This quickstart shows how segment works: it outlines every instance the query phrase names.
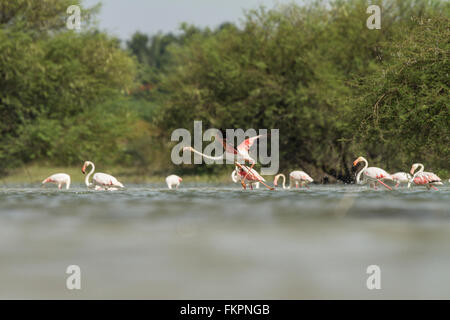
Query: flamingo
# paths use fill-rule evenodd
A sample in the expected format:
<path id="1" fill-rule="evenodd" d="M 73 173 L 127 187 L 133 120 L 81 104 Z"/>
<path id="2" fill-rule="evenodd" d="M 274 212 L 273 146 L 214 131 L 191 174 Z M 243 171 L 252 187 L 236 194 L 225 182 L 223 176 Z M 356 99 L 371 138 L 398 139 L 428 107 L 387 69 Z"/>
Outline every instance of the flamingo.
<path id="1" fill-rule="evenodd" d="M 420 163 L 416 163 L 412 165 L 410 172 L 413 176 L 412 178 L 412 182 L 416 185 L 425 185 L 428 190 L 431 188 L 438 190 L 435 186 L 436 185 L 441 185 L 443 184 L 441 179 L 435 174 L 431 172 L 424 172 L 424 165 Z M 420 167 L 419 171 L 417 171 L 414 175 L 414 173 L 418 167 Z"/>
<path id="2" fill-rule="evenodd" d="M 93 183 L 89 183 L 89 179 L 95 170 L 95 166 L 93 162 L 87 160 L 82 167 L 82 173 L 85 174 L 87 166 L 92 166 L 91 171 L 87 175 L 85 179 L 85 183 L 88 188 L 93 188 L 96 190 L 102 190 L 115 191 L 120 189 L 118 188 L 124 188 L 123 184 L 119 182 L 116 178 L 108 174 L 102 173 L 95 173 L 93 177 Z"/>
<path id="3" fill-rule="evenodd" d="M 236 166 L 235 170 L 232 172 L 231 177 L 234 183 L 240 182 L 240 181 L 244 180 L 245 185 L 249 185 L 252 190 L 253 190 L 253 184 L 257 190 L 259 187 L 259 180 L 265 181 L 265 179 L 261 176 L 259 174 L 256 170 L 252 169 L 251 170 L 247 167 L 243 165 L 242 170 L 240 167 Z M 243 178 L 247 175 L 247 171 L 250 171 L 250 173 L 245 179 Z"/>
<path id="4" fill-rule="evenodd" d="M 238 176 L 238 170 L 236 169 L 235 168 L 231 174 L 231 181 L 232 179 L 234 183 L 237 183 L 241 181 Z M 250 188 L 253 189 L 253 184 L 255 187 L 255 189 L 259 189 L 259 181 L 255 181 L 257 182 L 250 182 Z M 253 168 L 252 170 L 254 170 Z"/>
<path id="5" fill-rule="evenodd" d="M 285 185 L 286 180 L 286 176 L 283 174 L 279 174 L 275 176 L 274 181 L 274 185 L 277 186 L 279 178 L 282 177 L 283 181 L 282 185 L 283 189 L 288 189 L 292 188 L 294 183 L 295 183 L 296 188 L 299 188 L 299 185 L 308 188 L 307 184 L 311 182 L 313 182 L 313 180 L 308 174 L 303 171 L 301 171 L 295 170 L 297 171 L 293 171 L 289 174 L 290 182 L 289 180 L 289 185 L 287 188 Z"/>
<path id="6" fill-rule="evenodd" d="M 64 184 L 67 191 L 70 188 L 71 180 L 70 176 L 68 174 L 62 173 L 57 173 L 59 174 L 54 174 L 50 176 L 44 180 L 42 182 L 43 185 L 47 183 L 51 183 L 56 184 L 58 185 L 58 189 L 61 189 Z"/>
<path id="7" fill-rule="evenodd" d="M 396 183 L 395 187 L 399 187 L 402 183 L 408 184 L 408 188 L 410 188 L 412 176 L 408 173 L 404 172 L 398 172 L 391 175 L 392 178 Z"/>
<path id="8" fill-rule="evenodd" d="M 197 154 L 201 155 L 202 157 L 216 161 L 217 160 L 225 159 L 228 161 L 233 161 L 237 167 L 246 172 L 246 175 L 241 179 L 241 184 L 245 190 L 246 188 L 245 182 L 247 179 L 249 174 L 253 172 L 253 167 L 257 162 L 252 158 L 250 156 L 248 152 L 256 140 L 263 135 L 259 135 L 247 139 L 242 142 L 236 149 L 224 140 L 218 136 L 215 137 L 223 144 L 225 151 L 221 156 L 212 156 L 206 155 L 196 150 L 190 146 L 188 147 L 184 147 L 182 151 L 190 151 Z M 275 189 L 262 182 L 264 181 L 260 179 L 259 173 L 256 177 L 262 184 L 271 190 Z M 246 161 L 250 163 L 252 167 L 245 169 L 243 169 L 244 166 L 239 163 L 240 162 L 246 163 Z"/>
<path id="9" fill-rule="evenodd" d="M 177 190 L 179 186 L 183 179 L 180 177 L 176 175 L 168 175 L 170 176 L 166 177 L 166 182 L 169 189 L 172 189 L 172 187 L 175 187 Z"/>
<path id="10" fill-rule="evenodd" d="M 361 184 L 362 183 L 360 179 L 361 174 L 365 174 L 364 175 L 363 179 L 369 181 L 371 187 L 376 189 L 377 182 L 381 184 L 387 188 L 387 189 L 392 190 L 389 186 L 385 184 L 382 180 L 393 180 L 390 174 L 384 170 L 380 168 L 376 167 L 368 167 L 368 161 L 364 157 L 360 156 L 353 162 L 353 166 L 355 166 L 361 161 L 365 163 L 365 165 L 363 169 L 358 172 L 356 179 L 356 184 Z"/>

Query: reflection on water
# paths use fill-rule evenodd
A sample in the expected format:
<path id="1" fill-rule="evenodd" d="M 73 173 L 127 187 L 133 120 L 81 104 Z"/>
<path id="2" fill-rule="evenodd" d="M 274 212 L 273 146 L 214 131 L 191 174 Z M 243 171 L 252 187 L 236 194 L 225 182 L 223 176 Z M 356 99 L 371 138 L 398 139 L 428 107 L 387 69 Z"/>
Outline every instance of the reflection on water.
<path id="1" fill-rule="evenodd" d="M 235 185 L 184 184 L 180 190 L 168 190 L 161 185 L 134 185 L 121 192 L 94 192 L 80 187 L 65 191 L 33 186 L 0 187 L 0 298 L 173 298 L 177 299 L 248 298 L 296 299 L 311 298 L 450 298 L 450 186 L 442 186 L 438 192 L 417 188 L 412 190 L 372 191 L 365 187 L 336 185 L 328 186 L 312 185 L 309 190 L 269 190 L 242 191 Z M 66 267 L 72 264 L 80 265 L 82 274 L 82 291 L 66 290 Z M 367 290 L 366 285 L 366 267 L 373 264 L 381 267 L 381 290 Z"/>

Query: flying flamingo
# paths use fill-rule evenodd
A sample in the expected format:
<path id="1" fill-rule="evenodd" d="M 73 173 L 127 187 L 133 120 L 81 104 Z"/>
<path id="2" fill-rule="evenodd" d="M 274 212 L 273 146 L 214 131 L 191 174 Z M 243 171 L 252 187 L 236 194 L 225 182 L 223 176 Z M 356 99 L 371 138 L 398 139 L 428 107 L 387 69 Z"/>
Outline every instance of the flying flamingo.
<path id="1" fill-rule="evenodd" d="M 408 188 L 410 188 L 412 176 L 408 173 L 404 172 L 398 172 L 391 175 L 391 176 L 394 182 L 396 182 L 395 188 L 399 187 L 402 183 L 408 184 Z"/>
<path id="2" fill-rule="evenodd" d="M 363 169 L 358 172 L 356 179 L 356 183 L 360 185 L 361 181 L 360 178 L 361 174 L 364 174 L 363 179 L 369 181 L 372 188 L 376 189 L 377 182 L 381 184 L 387 188 L 387 189 L 391 190 L 393 189 L 389 187 L 381 180 L 393 180 L 389 173 L 382 169 L 377 167 L 368 167 L 368 162 L 365 158 L 360 156 L 353 162 L 353 166 L 355 166 L 361 161 L 365 163 L 365 165 Z"/>
<path id="3" fill-rule="evenodd" d="M 177 190 L 179 186 L 183 179 L 180 177 L 176 175 L 168 175 L 170 176 L 166 177 L 166 182 L 169 189 L 172 189 L 174 186 Z"/>
<path id="4" fill-rule="evenodd" d="M 85 183 L 88 188 L 93 188 L 96 190 L 102 190 L 115 191 L 120 189 L 118 188 L 124 188 L 123 184 L 119 182 L 116 178 L 108 174 L 102 173 L 95 173 L 93 177 L 93 183 L 89 183 L 89 179 L 95 170 L 95 166 L 93 162 L 87 160 L 82 167 L 82 173 L 85 174 L 87 166 L 92 166 L 91 171 L 87 175 L 85 179 Z"/>
<path id="5" fill-rule="evenodd" d="M 443 184 L 441 179 L 435 174 L 431 172 L 424 172 L 424 165 L 420 163 L 416 163 L 412 165 L 410 172 L 413 176 L 412 181 L 415 185 L 425 185 L 428 190 L 431 188 L 438 190 L 434 185 L 441 185 Z M 422 167 L 415 174 L 414 173 L 418 167 Z"/>
<path id="6" fill-rule="evenodd" d="M 57 173 L 59 174 L 54 174 L 42 181 L 42 184 L 51 183 L 56 184 L 58 185 L 58 189 L 61 189 L 64 184 L 67 191 L 70 188 L 71 180 L 70 176 L 68 174 L 62 173 Z"/>
<path id="7" fill-rule="evenodd" d="M 250 156 L 248 152 L 251 147 L 257 139 L 263 135 L 259 135 L 247 139 L 242 142 L 236 149 L 224 140 L 218 136 L 215 137 L 223 144 L 225 151 L 221 156 L 212 156 L 206 155 L 198 151 L 191 147 L 184 147 L 183 151 L 187 150 L 200 155 L 205 158 L 210 159 L 215 161 L 218 160 L 225 159 L 228 161 L 233 161 L 237 167 L 246 172 L 245 176 L 241 179 L 241 184 L 245 190 L 246 188 L 245 181 L 247 180 L 248 176 L 252 171 L 253 167 L 257 162 L 252 158 Z M 260 179 L 259 173 L 255 178 L 265 186 L 271 190 L 275 189 L 266 184 Z M 246 163 L 246 161 L 251 164 L 251 168 L 244 169 L 245 165 L 241 165 L 240 162 Z"/>
<path id="8" fill-rule="evenodd" d="M 295 183 L 296 188 L 299 188 L 299 186 L 305 186 L 306 188 L 310 188 L 306 185 L 309 183 L 314 181 L 313 180 L 308 174 L 303 171 L 293 171 L 289 174 L 290 182 L 289 180 L 289 185 L 287 188 L 285 185 L 286 180 L 286 176 L 283 174 L 279 174 L 275 176 L 274 181 L 274 185 L 277 186 L 279 178 L 282 177 L 283 181 L 282 185 L 283 189 L 288 189 L 292 188 L 294 183 Z"/>
<path id="9" fill-rule="evenodd" d="M 241 170 L 238 168 L 235 168 L 231 174 L 231 180 L 235 183 L 241 182 L 241 178 L 240 180 L 238 174 L 238 169 Z M 255 189 L 259 189 L 259 181 L 255 181 L 257 182 L 251 182 L 246 184 L 251 186 L 250 187 L 252 190 L 253 188 L 253 184 L 255 187 Z M 252 170 L 254 170 L 253 168 Z"/>

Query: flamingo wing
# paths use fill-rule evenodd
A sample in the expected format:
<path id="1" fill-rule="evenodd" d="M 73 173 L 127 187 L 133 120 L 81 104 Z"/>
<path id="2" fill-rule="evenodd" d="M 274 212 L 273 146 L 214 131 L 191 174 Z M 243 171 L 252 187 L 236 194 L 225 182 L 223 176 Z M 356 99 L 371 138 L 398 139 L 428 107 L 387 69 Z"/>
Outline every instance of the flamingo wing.
<path id="1" fill-rule="evenodd" d="M 247 139 L 242 142 L 237 148 L 238 151 L 242 153 L 248 153 L 249 150 L 257 139 L 263 136 L 264 135 L 259 135 Z"/>
<path id="2" fill-rule="evenodd" d="M 290 173 L 290 177 L 296 180 L 305 181 L 307 181 L 312 182 L 313 180 L 308 174 L 303 171 L 294 171 Z"/>
<path id="3" fill-rule="evenodd" d="M 218 135 L 216 135 L 216 139 L 217 139 L 221 142 L 224 147 L 226 153 L 233 154 L 235 155 L 238 154 L 238 151 L 224 139 Z"/>
<path id="4" fill-rule="evenodd" d="M 370 178 L 375 180 L 384 179 L 392 180 L 392 179 L 391 175 L 384 170 L 380 168 L 376 167 L 368 167 L 364 172 L 364 174 L 368 176 Z"/>
<path id="5" fill-rule="evenodd" d="M 46 182 L 55 183 L 66 183 L 70 181 L 70 176 L 66 174 L 62 173 L 57 173 L 59 174 L 54 174 L 44 180 L 43 183 L 48 183 Z"/>
<path id="6" fill-rule="evenodd" d="M 391 176 L 394 181 L 403 182 L 410 182 L 408 181 L 412 178 L 411 177 L 408 173 L 404 172 L 398 172 L 391 175 Z"/>
<path id="7" fill-rule="evenodd" d="M 441 179 L 435 174 L 431 172 L 422 172 L 422 176 L 426 177 L 426 178 L 429 182 L 427 183 L 432 183 L 441 182 Z"/>
<path id="8" fill-rule="evenodd" d="M 112 186 L 123 187 L 123 185 L 114 177 L 108 174 L 102 173 L 95 173 L 93 179 L 93 180 L 95 183 L 96 184 L 106 186 Z"/>

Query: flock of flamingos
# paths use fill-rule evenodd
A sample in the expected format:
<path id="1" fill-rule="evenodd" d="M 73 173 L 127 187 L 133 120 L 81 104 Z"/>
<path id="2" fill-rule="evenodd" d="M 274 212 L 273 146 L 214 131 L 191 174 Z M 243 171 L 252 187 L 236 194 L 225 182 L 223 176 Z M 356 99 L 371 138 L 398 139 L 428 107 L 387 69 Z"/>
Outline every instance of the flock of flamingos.
<path id="1" fill-rule="evenodd" d="M 433 189 L 437 190 L 436 185 L 443 185 L 442 180 L 434 173 L 424 171 L 424 165 L 420 163 L 413 164 L 409 173 L 403 172 L 399 172 L 391 174 L 380 168 L 376 167 L 368 167 L 368 161 L 363 157 L 358 157 L 353 163 L 353 167 L 362 162 L 366 165 L 359 171 L 356 177 L 356 184 L 369 184 L 371 188 L 376 189 L 380 185 L 392 191 L 392 188 L 384 182 L 389 181 L 395 183 L 395 187 L 399 187 L 402 184 L 406 184 L 409 189 L 411 185 L 424 186 L 429 190 Z M 251 189 L 258 188 L 260 183 L 271 190 L 275 189 L 265 183 L 266 180 L 253 168 L 256 162 L 249 154 L 249 150 L 257 139 L 261 137 L 261 135 L 245 139 L 236 149 L 221 138 L 217 137 L 224 147 L 225 151 L 221 156 L 212 156 L 206 155 L 198 151 L 191 147 L 185 147 L 182 151 L 189 151 L 200 155 L 205 158 L 213 160 L 227 159 L 233 161 L 235 165 L 235 169 L 231 175 L 232 180 L 236 183 L 240 182 L 244 190 L 248 185 Z M 90 161 L 86 161 L 82 168 L 82 173 L 86 175 L 86 169 L 91 166 L 91 169 L 85 178 L 85 183 L 88 188 L 100 191 L 113 191 L 123 189 L 124 185 L 117 180 L 114 176 L 103 173 L 94 173 L 95 169 L 94 163 Z M 304 187 L 308 188 L 308 184 L 314 181 L 308 174 L 303 171 L 292 171 L 289 175 L 289 186 L 286 188 L 286 178 L 284 174 L 279 174 L 274 177 L 274 186 L 278 186 L 278 180 L 282 177 L 282 188 L 285 189 Z M 64 185 L 66 189 L 70 188 L 71 179 L 69 175 L 64 173 L 59 173 L 50 176 L 43 181 L 42 184 L 50 183 L 57 184 L 60 190 Z M 169 189 L 178 188 L 183 179 L 175 175 L 171 175 L 166 178 L 166 182 Z M 93 173 L 92 182 L 88 181 Z M 245 165 L 247 161 L 251 166 Z"/>

